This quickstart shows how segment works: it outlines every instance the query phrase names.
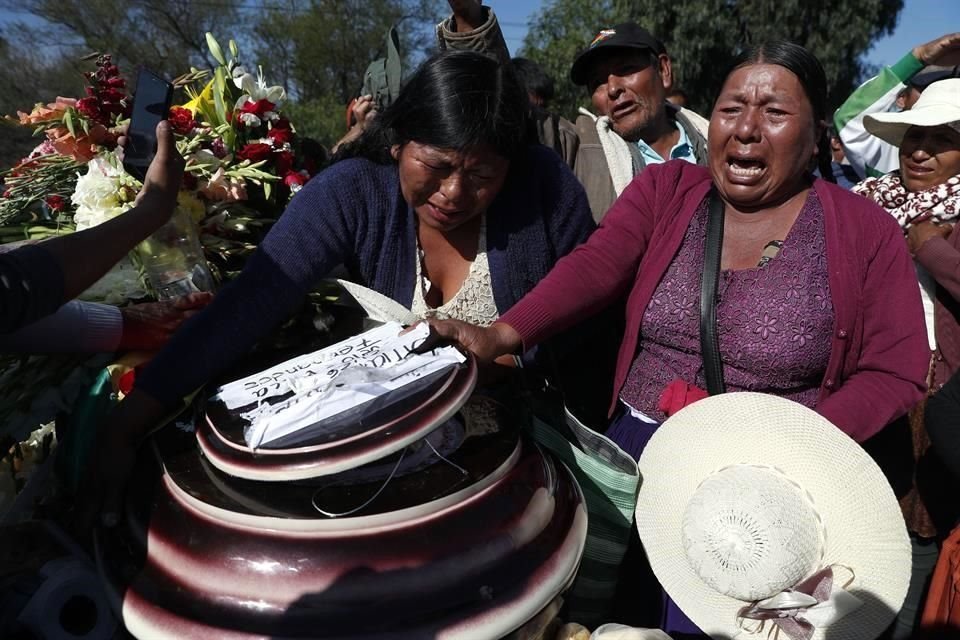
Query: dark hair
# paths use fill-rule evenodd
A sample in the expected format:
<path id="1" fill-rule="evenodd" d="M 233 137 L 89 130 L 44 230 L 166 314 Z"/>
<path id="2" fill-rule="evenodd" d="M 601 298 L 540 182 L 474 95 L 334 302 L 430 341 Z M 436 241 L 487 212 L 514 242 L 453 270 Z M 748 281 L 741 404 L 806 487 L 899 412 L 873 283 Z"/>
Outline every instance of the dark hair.
<path id="1" fill-rule="evenodd" d="M 802 46 L 785 40 L 772 40 L 752 46 L 738 56 L 726 77 L 738 69 L 756 64 L 770 64 L 782 66 L 797 77 L 811 106 L 816 127 L 827 124 L 827 84 L 825 72 L 820 62 L 812 53 Z M 825 128 L 822 128 L 817 144 L 818 148 L 817 162 L 822 176 L 830 176 L 830 150 Z"/>
<path id="2" fill-rule="evenodd" d="M 540 65 L 533 61 L 522 57 L 515 57 L 511 61 L 515 72 L 520 82 L 525 88 L 528 93 L 539 96 L 542 100 L 545 103 L 553 99 L 555 92 L 554 81 L 544 70 Z"/>
<path id="3" fill-rule="evenodd" d="M 740 68 L 757 64 L 771 64 L 781 66 L 793 73 L 799 80 L 813 111 L 814 118 L 818 123 L 825 122 L 827 118 L 827 84 L 825 72 L 819 60 L 805 48 L 792 42 L 781 40 L 772 40 L 751 47 L 739 55 L 727 75 Z"/>
<path id="4" fill-rule="evenodd" d="M 667 93 L 667 97 L 675 97 L 673 96 L 679 97 L 685 100 L 689 99 L 687 95 L 682 89 L 677 88 L 673 88 Z"/>
<path id="5" fill-rule="evenodd" d="M 461 150 L 486 143 L 505 158 L 514 159 L 530 142 L 527 116 L 528 97 L 510 67 L 486 55 L 471 51 L 446 51 L 429 57 L 405 83 L 396 100 L 383 112 L 377 115 L 361 136 L 354 143 L 345 145 L 336 153 L 335 161 L 353 157 L 364 157 L 382 164 L 391 163 L 390 149 L 395 145 L 413 141 L 440 148 Z"/>

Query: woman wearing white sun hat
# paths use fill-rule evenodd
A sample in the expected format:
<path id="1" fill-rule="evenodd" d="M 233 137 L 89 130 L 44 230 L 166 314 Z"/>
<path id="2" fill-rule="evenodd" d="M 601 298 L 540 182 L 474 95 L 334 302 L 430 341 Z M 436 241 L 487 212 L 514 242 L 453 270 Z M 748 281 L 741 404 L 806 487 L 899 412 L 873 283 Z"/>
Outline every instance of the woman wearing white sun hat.
<path id="1" fill-rule="evenodd" d="M 931 357 L 928 394 L 936 394 L 960 366 L 960 251 L 960 234 L 951 233 L 960 215 L 960 79 L 952 78 L 931 83 L 910 110 L 897 113 L 882 113 L 867 116 L 864 121 L 867 132 L 899 148 L 900 170 L 879 178 L 870 178 L 854 188 L 854 192 L 867 196 L 889 211 L 904 229 L 908 246 L 915 259 L 924 306 Z M 900 502 L 913 540 L 914 558 L 911 588 L 892 639 L 909 638 L 918 620 L 927 584 L 938 554 L 938 543 L 955 519 L 955 481 L 942 468 L 937 457 L 929 455 L 930 440 L 924 427 L 925 402 L 910 413 L 917 478 L 924 478 Z"/>
<path id="2" fill-rule="evenodd" d="M 638 462 L 642 478 L 636 516 L 637 528 L 655 574 L 670 596 L 699 628 L 714 638 L 765 638 L 772 630 L 783 640 L 873 640 L 890 625 L 906 594 L 910 571 L 910 545 L 897 501 L 881 470 L 859 445 L 817 413 L 789 400 L 757 393 L 729 393 L 708 398 L 688 406 L 666 421 L 651 439 Z M 676 456 L 677 450 L 695 444 L 698 455 Z"/>

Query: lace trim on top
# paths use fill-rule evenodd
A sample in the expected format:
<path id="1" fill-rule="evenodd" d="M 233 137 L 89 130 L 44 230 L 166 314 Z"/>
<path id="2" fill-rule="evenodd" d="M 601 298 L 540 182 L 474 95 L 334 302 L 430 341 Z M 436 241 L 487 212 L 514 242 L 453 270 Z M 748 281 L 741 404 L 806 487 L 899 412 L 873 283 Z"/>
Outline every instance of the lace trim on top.
<path id="1" fill-rule="evenodd" d="M 429 280 L 423 276 L 422 265 L 422 249 L 418 246 L 418 255 L 413 299 L 411 309 L 419 317 L 434 317 L 440 319 L 452 318 L 481 326 L 488 326 L 499 318 L 499 313 L 494 300 L 491 274 L 486 249 L 486 220 L 484 215 L 481 220 L 477 254 L 461 287 L 454 296 L 441 306 L 431 307 L 426 303 L 425 298 L 430 286 Z"/>

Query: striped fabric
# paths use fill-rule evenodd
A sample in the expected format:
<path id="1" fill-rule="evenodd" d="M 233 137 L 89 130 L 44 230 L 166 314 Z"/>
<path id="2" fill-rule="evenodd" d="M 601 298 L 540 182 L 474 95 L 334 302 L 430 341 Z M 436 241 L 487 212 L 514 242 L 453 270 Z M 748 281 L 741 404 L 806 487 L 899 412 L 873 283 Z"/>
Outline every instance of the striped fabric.
<path id="1" fill-rule="evenodd" d="M 620 565 L 625 554 L 633 522 L 639 484 L 639 472 L 633 459 L 610 440 L 586 427 L 567 411 L 566 416 L 567 437 L 556 428 L 535 417 L 531 429 L 534 440 L 564 462 L 577 479 L 585 497 L 589 517 L 586 545 L 578 574 L 570 590 L 565 596 L 568 611 L 567 618 L 589 627 L 610 621 Z"/>

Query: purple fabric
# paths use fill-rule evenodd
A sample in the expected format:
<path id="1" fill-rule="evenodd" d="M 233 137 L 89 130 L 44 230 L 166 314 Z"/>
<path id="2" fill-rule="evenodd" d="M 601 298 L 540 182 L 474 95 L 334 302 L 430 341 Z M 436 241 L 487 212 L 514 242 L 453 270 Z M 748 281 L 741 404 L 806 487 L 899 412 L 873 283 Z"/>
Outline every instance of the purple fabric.
<path id="1" fill-rule="evenodd" d="M 780 396 L 814 408 L 829 359 L 834 318 L 826 259 L 823 210 L 813 189 L 777 255 L 761 267 L 722 272 L 718 286 L 717 324 L 726 385 L 729 391 L 756 391 Z M 644 314 L 638 352 L 620 395 L 627 404 L 660 422 L 668 417 L 657 408 L 661 394 L 670 382 L 679 379 L 706 389 L 699 344 L 699 302 L 708 202 L 705 198 L 694 215 L 678 252 L 655 291 Z"/>
<path id="2" fill-rule="evenodd" d="M 812 184 L 823 209 L 830 291 L 836 318 L 829 361 L 820 388 L 816 411 L 861 443 L 915 405 L 923 397 L 929 357 L 915 268 L 906 248 L 899 226 L 886 211 L 864 198 L 818 179 Z M 643 317 L 654 292 L 679 249 L 695 211 L 712 185 L 707 169 L 676 160 L 646 168 L 625 189 L 589 240 L 559 262 L 543 281 L 501 317 L 501 322 L 515 328 L 527 349 L 628 296 L 623 334 L 608 411 L 611 416 L 636 355 Z"/>

